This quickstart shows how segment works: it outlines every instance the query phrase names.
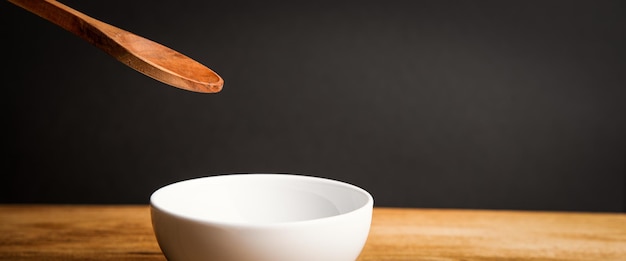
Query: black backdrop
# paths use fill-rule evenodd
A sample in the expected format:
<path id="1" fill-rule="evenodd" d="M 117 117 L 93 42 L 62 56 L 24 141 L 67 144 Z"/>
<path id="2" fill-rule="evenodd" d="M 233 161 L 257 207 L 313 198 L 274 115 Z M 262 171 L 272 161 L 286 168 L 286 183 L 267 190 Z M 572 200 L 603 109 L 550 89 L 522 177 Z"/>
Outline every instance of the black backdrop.
<path id="1" fill-rule="evenodd" d="M 434 208 L 473 208 L 619 212 L 626 210 L 625 165 L 626 6 L 623 1 L 358 1 L 346 2 L 182 1 L 61 1 L 89 15 L 174 48 L 215 70 L 226 80 L 223 91 L 217 94 L 199 94 L 172 88 L 133 71 L 72 34 L 4 0 L 0 4 L 3 50 L 3 107 L 9 123 L 4 135 L 5 168 L 0 187 L 1 203 L 47 203 L 146 204 L 152 191 L 172 182 L 195 177 L 233 173 L 291 173 L 327 177 L 358 185 L 372 192 L 378 206 Z"/>

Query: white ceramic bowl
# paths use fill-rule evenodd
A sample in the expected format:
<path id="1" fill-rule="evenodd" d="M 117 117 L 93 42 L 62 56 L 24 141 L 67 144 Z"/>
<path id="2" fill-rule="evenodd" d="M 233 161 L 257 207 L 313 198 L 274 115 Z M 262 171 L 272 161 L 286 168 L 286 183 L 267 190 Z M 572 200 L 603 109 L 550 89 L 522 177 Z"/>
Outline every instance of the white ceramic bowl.
<path id="1" fill-rule="evenodd" d="M 160 247 L 168 261 L 353 261 L 357 259 L 367 239 L 371 222 L 373 199 L 368 192 L 351 184 L 323 178 L 289 174 L 233 174 L 198 178 L 179 182 L 160 188 L 152 194 L 150 199 L 153 229 Z"/>

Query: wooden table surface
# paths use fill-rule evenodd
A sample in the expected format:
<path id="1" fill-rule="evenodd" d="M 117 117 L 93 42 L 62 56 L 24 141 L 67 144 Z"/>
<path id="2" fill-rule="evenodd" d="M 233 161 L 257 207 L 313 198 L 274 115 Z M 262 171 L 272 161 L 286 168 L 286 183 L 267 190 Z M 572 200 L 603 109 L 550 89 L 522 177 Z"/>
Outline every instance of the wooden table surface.
<path id="1" fill-rule="evenodd" d="M 375 208 L 370 235 L 358 261 L 409 260 L 552 260 L 626 260 L 626 214 L 614 213 L 589 213 L 555 212 L 469 210 L 418 209 L 397 208 Z M 0 205 L 0 260 L 165 260 L 158 246 L 152 230 L 148 206 L 108 205 Z"/>

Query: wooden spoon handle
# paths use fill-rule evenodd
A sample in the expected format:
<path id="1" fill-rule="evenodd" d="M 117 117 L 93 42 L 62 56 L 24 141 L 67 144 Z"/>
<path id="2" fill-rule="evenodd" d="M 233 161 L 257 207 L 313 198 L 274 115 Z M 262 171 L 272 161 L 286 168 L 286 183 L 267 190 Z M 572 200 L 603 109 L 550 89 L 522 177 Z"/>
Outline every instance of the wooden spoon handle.
<path id="1" fill-rule="evenodd" d="M 164 83 L 183 89 L 197 92 L 212 93 L 219 92 L 223 85 L 223 79 L 210 69 L 192 59 L 165 46 L 103 22 L 88 16 L 61 3 L 53 0 L 9 0 L 9 1 L 71 32 L 116 58 L 117 60 L 142 73 Z"/>
<path id="2" fill-rule="evenodd" d="M 89 26 L 90 23 L 97 23 L 100 22 L 71 8 L 59 2 L 52 0 L 10 0 L 8 1 L 23 8 L 77 35 L 82 37 L 86 31 L 93 31 L 93 28 L 88 29 L 83 27 Z"/>
<path id="3" fill-rule="evenodd" d="M 93 45 L 118 58 L 119 53 L 123 53 L 123 48 L 115 41 L 109 37 L 105 31 L 107 28 L 113 31 L 122 30 L 94 19 L 59 2 L 52 0 L 8 0 L 11 2 L 49 21 L 82 38 Z"/>

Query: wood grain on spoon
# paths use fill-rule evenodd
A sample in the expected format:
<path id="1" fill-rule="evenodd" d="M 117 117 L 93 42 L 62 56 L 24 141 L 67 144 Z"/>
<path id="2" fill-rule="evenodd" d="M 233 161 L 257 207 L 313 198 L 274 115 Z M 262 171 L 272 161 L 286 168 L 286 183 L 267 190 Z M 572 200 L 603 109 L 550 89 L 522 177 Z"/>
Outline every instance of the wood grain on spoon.
<path id="1" fill-rule="evenodd" d="M 215 93 L 221 91 L 223 84 L 223 80 L 217 73 L 196 61 L 178 52 L 160 44 L 90 17 L 56 1 L 50 0 L 9 0 L 9 1 L 75 34 L 114 57 L 121 62 L 138 71 L 157 80 L 175 87 L 190 91 L 206 93 Z"/>

